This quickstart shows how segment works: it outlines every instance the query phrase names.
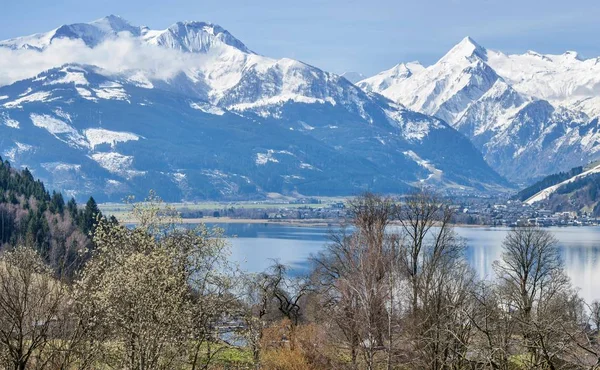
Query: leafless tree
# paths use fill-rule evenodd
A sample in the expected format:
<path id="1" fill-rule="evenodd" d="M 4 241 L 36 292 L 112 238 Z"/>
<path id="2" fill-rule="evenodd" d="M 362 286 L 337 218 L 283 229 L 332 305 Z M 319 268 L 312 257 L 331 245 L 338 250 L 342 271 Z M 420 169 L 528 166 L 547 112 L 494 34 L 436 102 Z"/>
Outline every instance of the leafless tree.
<path id="1" fill-rule="evenodd" d="M 463 246 L 457 237 L 450 223 L 452 215 L 452 211 L 448 205 L 440 200 L 435 194 L 425 191 L 418 191 L 406 197 L 400 212 L 400 223 L 403 240 L 402 251 L 403 272 L 406 276 L 410 287 L 410 306 L 412 311 L 416 312 L 419 306 L 419 302 L 422 295 L 428 292 L 428 286 L 438 266 L 442 264 L 452 262 L 462 254 Z"/>
<path id="2" fill-rule="evenodd" d="M 23 370 L 27 368 L 40 368 L 49 355 L 46 351 L 49 343 L 52 339 L 53 329 L 62 324 L 56 320 L 67 303 L 67 289 L 59 282 L 53 278 L 53 272 L 43 261 L 39 254 L 29 247 L 18 247 L 12 251 L 4 252 L 0 258 L 0 344 L 7 356 L 10 364 L 15 370 Z"/>
<path id="3" fill-rule="evenodd" d="M 503 300 L 503 296 L 499 294 L 498 286 L 494 283 L 490 282 L 480 282 L 472 292 L 472 298 L 475 306 L 473 311 L 469 313 L 469 317 L 474 329 L 474 340 L 472 340 L 470 348 L 474 353 L 471 359 L 474 363 L 493 369 L 504 370 L 509 370 L 511 366 L 510 360 L 513 343 L 513 337 L 516 331 L 516 321 L 511 319 L 511 314 L 506 308 L 509 304 Z"/>
<path id="4" fill-rule="evenodd" d="M 392 291 L 390 284 L 394 281 L 390 275 L 391 271 L 390 264 L 395 258 L 393 251 L 397 250 L 398 238 L 386 232 L 386 228 L 392 219 L 397 216 L 397 206 L 391 199 L 377 196 L 373 194 L 365 194 L 348 203 L 353 230 L 343 229 L 338 233 L 332 235 L 331 240 L 325 251 L 314 259 L 325 306 L 331 319 L 341 333 L 351 353 L 351 360 L 354 367 L 358 367 L 358 357 L 361 353 L 367 370 L 376 367 L 376 353 L 384 350 L 390 350 L 386 339 L 390 333 L 390 295 Z M 386 363 L 390 364 L 388 355 Z"/>
<path id="5" fill-rule="evenodd" d="M 406 197 L 401 206 L 400 219 L 400 239 L 398 274 L 402 276 L 407 297 L 404 307 L 408 308 L 402 318 L 406 343 L 410 343 L 405 350 L 409 366 L 437 369 L 453 366 L 461 366 L 466 360 L 467 348 L 471 335 L 471 327 L 467 316 L 473 308 L 469 293 L 473 288 L 476 276 L 464 259 L 464 242 L 455 232 L 451 224 L 453 212 L 449 205 L 434 194 L 426 191 L 418 191 Z"/>
<path id="6" fill-rule="evenodd" d="M 527 361 L 529 366 L 557 369 L 565 350 L 566 333 L 560 329 L 560 323 L 568 319 L 568 305 L 572 292 L 569 279 L 565 276 L 556 240 L 549 231 L 536 227 L 520 227 L 510 230 L 503 243 L 504 250 L 501 259 L 494 264 L 506 310 L 511 313 L 511 319 L 517 320 L 517 332 L 521 337 L 528 354 Z"/>

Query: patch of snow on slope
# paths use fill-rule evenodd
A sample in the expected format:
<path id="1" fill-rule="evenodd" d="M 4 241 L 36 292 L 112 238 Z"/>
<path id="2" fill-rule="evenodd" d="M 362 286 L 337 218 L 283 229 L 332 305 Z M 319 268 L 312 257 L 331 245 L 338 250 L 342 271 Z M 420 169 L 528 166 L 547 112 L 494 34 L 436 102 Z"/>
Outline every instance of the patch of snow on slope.
<path id="1" fill-rule="evenodd" d="M 287 155 L 294 156 L 294 154 L 288 151 L 283 150 L 281 151 L 277 151 L 270 149 L 265 153 L 257 153 L 256 156 L 255 163 L 258 165 L 264 165 L 268 163 L 269 162 L 278 163 L 279 161 L 278 159 L 274 157 L 274 154 L 283 154 Z"/>
<path id="2" fill-rule="evenodd" d="M 269 162 L 277 163 L 280 161 L 278 160 L 272 156 L 272 152 L 268 151 L 270 152 L 264 153 L 257 153 L 255 163 L 258 165 L 264 165 L 268 163 Z"/>
<path id="3" fill-rule="evenodd" d="M 305 122 L 301 121 L 300 122 L 300 123 L 304 130 L 311 131 L 315 129 L 315 127 L 311 126 Z"/>
<path id="4" fill-rule="evenodd" d="M 600 165 L 599 165 L 589 170 L 585 171 L 580 174 L 575 176 L 560 183 L 549 187 L 537 193 L 524 202 L 528 204 L 532 204 L 546 199 L 551 195 L 559 188 L 566 184 L 571 183 L 577 180 L 588 176 L 596 173 L 600 173 Z"/>
<path id="5" fill-rule="evenodd" d="M 65 68 L 60 71 L 65 73 L 64 77 L 45 83 L 44 85 L 69 84 L 74 84 L 75 86 L 90 85 L 86 78 L 84 72 L 69 70 Z"/>
<path id="6" fill-rule="evenodd" d="M 92 89 L 96 94 L 97 97 L 101 99 L 112 100 L 119 100 L 128 101 L 129 97 L 126 92 L 123 88 L 121 84 L 114 82 L 106 82 L 99 85 L 99 88 L 95 89 Z"/>
<path id="7" fill-rule="evenodd" d="M 81 169 L 81 165 L 77 164 L 72 164 L 60 162 L 45 162 L 47 163 L 42 163 L 41 166 L 49 172 L 62 171 L 78 171 Z"/>
<path id="8" fill-rule="evenodd" d="M 335 107 L 336 103 L 330 96 L 324 99 L 292 94 L 282 94 L 276 96 L 267 98 L 259 99 L 253 102 L 249 103 L 242 103 L 231 105 L 226 109 L 232 110 L 243 111 L 265 106 L 278 105 L 290 102 L 310 104 L 316 104 L 314 103 L 324 104 L 328 103 Z"/>
<path id="9" fill-rule="evenodd" d="M 84 133 L 92 149 L 101 144 L 110 144 L 113 149 L 118 142 L 138 141 L 140 137 L 135 134 L 127 132 L 122 132 L 112 131 L 104 129 L 97 129 L 86 129 Z"/>
<path id="10" fill-rule="evenodd" d="M 299 166 L 302 169 L 310 170 L 314 170 L 321 171 L 320 169 L 316 168 L 310 164 L 302 162 L 301 162 Z"/>
<path id="11" fill-rule="evenodd" d="M 56 118 L 49 115 L 30 114 L 30 118 L 35 126 L 45 129 L 58 139 L 72 146 L 85 147 L 89 147 L 88 143 L 85 139 L 76 129 L 64 122 Z M 65 140 L 57 135 L 65 135 L 68 139 Z"/>
<path id="12" fill-rule="evenodd" d="M 431 174 L 425 179 L 421 179 L 420 182 L 428 181 L 433 179 L 434 180 L 441 181 L 442 177 L 443 171 L 438 169 L 428 161 L 423 159 L 414 152 L 410 150 L 408 151 L 402 152 L 422 167 L 428 170 Z"/>
<path id="13" fill-rule="evenodd" d="M 88 100 L 96 100 L 91 91 L 87 89 L 79 87 L 76 87 L 76 90 L 81 97 Z"/>
<path id="14" fill-rule="evenodd" d="M 23 153 L 28 152 L 34 149 L 34 147 L 30 145 L 18 142 L 15 142 L 15 146 L 6 150 L 3 152 L 3 156 L 9 159 L 9 161 L 14 162 L 15 162 L 18 156 L 18 155 Z"/>
<path id="15" fill-rule="evenodd" d="M 183 182 L 186 178 L 186 174 L 185 173 L 177 172 L 176 173 L 172 173 L 174 174 L 172 175 L 175 181 L 179 183 Z"/>
<path id="16" fill-rule="evenodd" d="M 7 113 L 2 113 L 2 115 L 0 115 L 0 122 L 6 126 L 17 129 L 21 127 L 20 126 L 19 122 L 13 119 L 11 119 Z"/>
<path id="17" fill-rule="evenodd" d="M 133 163 L 134 157 L 130 156 L 123 155 L 119 153 L 113 152 L 105 152 L 101 153 L 96 153 L 92 154 L 91 158 L 95 161 L 102 167 L 109 171 L 109 172 L 121 175 L 129 179 L 138 176 L 146 173 L 142 171 L 138 171 L 131 169 Z"/>
<path id="18" fill-rule="evenodd" d="M 9 108 L 21 107 L 23 103 L 40 102 L 45 102 L 50 100 L 48 99 L 52 93 L 43 91 L 44 92 L 37 92 L 29 95 L 25 95 L 15 100 L 4 103 L 4 107 Z"/>
<path id="19" fill-rule="evenodd" d="M 55 108 L 54 112 L 57 116 L 66 120 L 67 121 L 72 122 L 71 115 L 67 112 L 64 111 L 60 108 L 56 109 Z"/>
<path id="20" fill-rule="evenodd" d="M 112 100 L 120 100 L 127 101 L 129 97 L 123 88 L 119 87 L 106 87 L 108 88 L 93 89 L 97 97 L 101 99 Z"/>
<path id="21" fill-rule="evenodd" d="M 199 103 L 191 102 L 190 105 L 191 108 L 194 109 L 202 111 L 202 112 L 214 115 L 218 115 L 220 116 L 225 114 L 225 110 L 207 103 Z"/>
<path id="22" fill-rule="evenodd" d="M 422 141 L 429 133 L 432 128 L 437 129 L 443 126 L 436 120 L 412 120 L 404 118 L 401 111 L 384 110 L 389 121 L 393 124 L 401 128 L 403 137 L 410 141 Z"/>
<path id="23" fill-rule="evenodd" d="M 34 148 L 32 145 L 22 143 L 18 142 L 15 142 L 15 144 L 19 151 L 23 152 L 30 151 Z"/>
<path id="24" fill-rule="evenodd" d="M 138 87 L 149 89 L 151 89 L 155 87 L 145 74 L 140 71 L 138 71 L 133 74 L 129 76 L 128 75 L 127 82 L 128 82 Z"/>

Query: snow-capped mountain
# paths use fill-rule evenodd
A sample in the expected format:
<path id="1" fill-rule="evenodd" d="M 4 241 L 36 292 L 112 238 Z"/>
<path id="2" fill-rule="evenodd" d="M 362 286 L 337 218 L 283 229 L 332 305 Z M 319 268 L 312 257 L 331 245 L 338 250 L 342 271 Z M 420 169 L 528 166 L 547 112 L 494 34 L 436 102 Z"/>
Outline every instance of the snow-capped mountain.
<path id="1" fill-rule="evenodd" d="M 3 48 L 31 59 L 60 60 L 62 64 L 0 88 L 0 154 L 18 166 L 27 166 L 50 186 L 76 196 L 92 193 L 102 199 L 120 200 L 127 194 L 145 194 L 151 187 L 168 200 L 212 198 L 255 198 L 270 193 L 321 195 L 354 194 L 366 189 L 397 194 L 413 186 L 430 185 L 455 191 L 482 191 L 504 187 L 508 184 L 487 165 L 478 151 L 466 138 L 441 120 L 409 110 L 377 94 L 366 93 L 344 78 L 292 59 L 273 59 L 255 53 L 220 26 L 199 22 L 179 22 L 164 30 L 132 26 L 121 18 L 110 16 L 91 23 L 62 26 L 50 32 L 0 42 Z M 71 51 L 67 56 L 55 54 L 66 48 Z"/>
<path id="2" fill-rule="evenodd" d="M 370 91 L 381 92 L 387 90 L 389 87 L 394 86 L 409 78 L 415 73 L 421 72 L 424 68 L 419 62 L 412 62 L 408 63 L 402 63 L 395 66 L 388 70 L 381 72 L 376 75 L 356 82 L 357 85 L 367 91 L 372 92 Z"/>
<path id="3" fill-rule="evenodd" d="M 489 164 L 500 173 L 515 181 L 526 181 L 583 164 L 599 157 L 600 143 L 597 124 L 600 113 L 600 58 L 582 60 L 576 53 L 568 52 L 562 55 L 542 55 L 531 51 L 523 55 L 507 55 L 497 51 L 487 50 L 467 36 L 436 63 L 426 68 L 412 70 L 410 74 L 397 78 L 396 68 L 356 83 L 365 90 L 377 92 L 411 109 L 443 119 L 470 138 L 483 153 Z M 379 81 L 389 81 L 383 84 Z"/>

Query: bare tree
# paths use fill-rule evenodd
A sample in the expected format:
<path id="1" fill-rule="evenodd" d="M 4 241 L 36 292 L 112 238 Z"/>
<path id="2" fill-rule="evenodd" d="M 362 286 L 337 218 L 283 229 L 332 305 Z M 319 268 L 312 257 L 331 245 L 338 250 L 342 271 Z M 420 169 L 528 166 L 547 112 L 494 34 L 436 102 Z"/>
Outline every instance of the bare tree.
<path id="1" fill-rule="evenodd" d="M 470 348 L 475 354 L 471 359 L 473 362 L 489 368 L 500 370 L 507 370 L 511 368 L 511 364 L 510 360 L 513 343 L 513 337 L 516 331 L 516 321 L 511 319 L 511 313 L 506 309 L 509 303 L 503 300 L 503 295 L 499 294 L 499 290 L 496 284 L 485 282 L 480 282 L 472 292 L 475 307 L 468 317 L 474 328 L 475 334 Z"/>
<path id="2" fill-rule="evenodd" d="M 242 338 L 250 348 L 253 358 L 255 369 L 261 369 L 261 359 L 263 343 L 263 337 L 264 331 L 267 326 L 267 318 L 271 307 L 272 297 L 272 282 L 268 274 L 249 275 L 247 276 L 243 285 L 245 292 L 244 296 L 242 297 L 243 303 L 241 310 L 241 316 L 244 322 L 244 329 L 242 332 Z"/>
<path id="3" fill-rule="evenodd" d="M 409 294 L 399 295 L 408 297 L 403 306 L 409 308 L 402 317 L 405 342 L 410 344 L 405 349 L 408 365 L 436 369 L 452 366 L 460 366 L 464 363 L 471 334 L 471 327 L 468 321 L 468 314 L 473 308 L 469 293 L 474 286 L 475 275 L 464 259 L 464 242 L 456 234 L 451 224 L 453 212 L 449 205 L 434 194 L 424 191 L 418 191 L 406 197 L 401 207 L 400 218 L 400 234 L 399 263 L 397 267 L 398 275 L 402 277 L 403 287 Z"/>
<path id="4" fill-rule="evenodd" d="M 12 367 L 16 370 L 23 370 L 27 368 L 39 368 L 46 361 L 48 344 L 51 340 L 53 328 L 59 325 L 57 318 L 67 302 L 67 290 L 62 284 L 53 278 L 53 273 L 35 250 L 25 247 L 18 247 L 12 251 L 4 252 L 0 258 L 0 346 L 4 351 Z"/>
<path id="5" fill-rule="evenodd" d="M 403 241 L 402 252 L 403 273 L 407 278 L 410 289 L 410 307 L 413 312 L 417 311 L 421 299 L 426 298 L 424 295 L 429 291 L 428 287 L 439 265 L 450 263 L 460 257 L 463 252 L 464 246 L 457 237 L 450 223 L 452 216 L 452 209 L 434 194 L 426 191 L 418 191 L 406 197 L 401 209 L 400 220 Z"/>
<path id="6" fill-rule="evenodd" d="M 567 357 L 567 361 L 574 366 L 584 369 L 595 370 L 600 369 L 600 337 L 599 333 L 600 325 L 600 304 L 597 300 L 589 304 L 586 303 L 580 298 L 576 308 L 574 326 L 572 322 L 564 322 L 560 323 L 560 328 L 568 334 L 571 346 L 571 352 L 572 356 Z"/>
<path id="7" fill-rule="evenodd" d="M 341 333 L 351 353 L 351 360 L 354 367 L 358 367 L 358 355 L 362 354 L 363 360 L 367 369 L 375 368 L 377 362 L 376 353 L 382 350 L 391 350 L 386 344 L 386 337 L 390 333 L 389 306 L 391 276 L 390 261 L 395 258 L 392 254 L 398 239 L 385 232 L 386 228 L 397 213 L 397 207 L 390 198 L 384 198 L 371 194 L 365 194 L 348 203 L 351 216 L 351 224 L 354 229 L 350 234 L 343 228 L 339 233 L 332 235 L 332 242 L 327 246 L 326 251 L 315 258 L 318 276 L 324 304 L 333 322 Z M 387 355 L 388 366 L 390 361 Z"/>
<path id="8" fill-rule="evenodd" d="M 567 303 L 572 294 L 569 280 L 564 273 L 562 263 L 557 246 L 557 241 L 549 231 L 536 227 L 520 227 L 511 230 L 504 240 L 502 258 L 494 264 L 504 302 L 508 305 L 504 309 L 512 313 L 511 318 L 517 321 L 517 328 L 528 354 L 528 366 L 535 367 L 543 366 L 555 370 L 565 349 L 564 343 L 565 334 L 560 328 L 560 322 L 567 319 Z"/>

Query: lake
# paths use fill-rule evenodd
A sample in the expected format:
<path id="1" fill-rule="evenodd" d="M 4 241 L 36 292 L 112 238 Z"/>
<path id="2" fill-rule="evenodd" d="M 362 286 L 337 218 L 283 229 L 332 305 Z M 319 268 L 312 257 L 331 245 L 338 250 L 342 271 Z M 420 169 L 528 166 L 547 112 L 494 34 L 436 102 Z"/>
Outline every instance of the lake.
<path id="1" fill-rule="evenodd" d="M 301 227 L 272 224 L 233 224 L 212 224 L 223 228 L 227 236 L 236 236 L 231 239 L 232 251 L 231 259 L 239 264 L 245 271 L 256 272 L 262 271 L 270 265 L 273 259 L 291 267 L 293 272 L 300 273 L 308 270 L 308 258 L 321 250 L 328 241 L 330 229 L 326 227 Z M 579 288 L 580 295 L 588 301 L 600 298 L 600 227 L 560 227 L 548 228 L 558 240 L 566 271 L 575 286 Z M 500 258 L 503 240 L 509 228 L 470 228 L 456 227 L 457 233 L 465 239 L 467 245 L 466 258 L 482 277 L 489 278 L 493 277 L 492 263 Z"/>

